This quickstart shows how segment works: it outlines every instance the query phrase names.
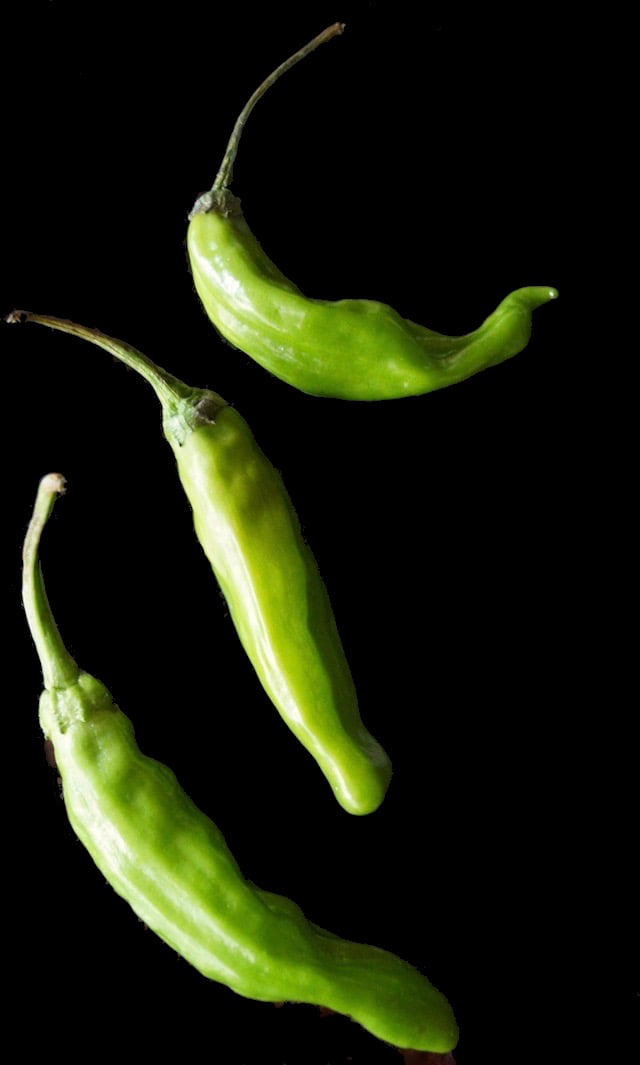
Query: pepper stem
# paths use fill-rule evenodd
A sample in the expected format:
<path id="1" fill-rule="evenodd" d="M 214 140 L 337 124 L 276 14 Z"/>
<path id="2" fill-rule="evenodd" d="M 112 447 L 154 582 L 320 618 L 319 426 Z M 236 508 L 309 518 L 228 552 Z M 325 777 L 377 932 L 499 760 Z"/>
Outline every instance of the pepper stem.
<path id="1" fill-rule="evenodd" d="M 263 81 L 250 98 L 238 118 L 228 143 L 226 151 L 211 191 L 213 194 L 230 187 L 233 174 L 233 167 L 241 135 L 248 118 L 255 105 L 273 84 L 288 70 L 324 43 L 343 32 L 345 24 L 337 22 L 327 28 L 286 60 Z"/>
<path id="2" fill-rule="evenodd" d="M 21 310 L 15 310 L 7 317 L 6 322 L 32 321 L 81 338 L 101 347 L 131 368 L 137 371 L 153 388 L 163 407 L 172 407 L 178 400 L 191 398 L 194 390 L 154 363 L 140 351 L 132 346 L 93 329 L 75 323 L 69 320 L 43 315 Z"/>
<path id="3" fill-rule="evenodd" d="M 42 575 L 39 558 L 39 545 L 42 532 L 51 514 L 56 497 L 65 491 L 65 480 L 60 474 L 52 473 L 44 477 L 40 483 L 32 516 L 23 546 L 23 602 L 30 630 L 37 649 L 41 664 L 46 688 L 64 688 L 75 682 L 79 674 L 78 666 L 64 645 L 50 607 Z"/>

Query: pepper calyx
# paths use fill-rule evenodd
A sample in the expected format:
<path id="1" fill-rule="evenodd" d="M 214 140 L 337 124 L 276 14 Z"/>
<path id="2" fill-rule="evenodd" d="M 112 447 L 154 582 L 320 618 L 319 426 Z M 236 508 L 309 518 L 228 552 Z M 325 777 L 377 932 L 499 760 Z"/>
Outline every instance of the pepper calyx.
<path id="1" fill-rule="evenodd" d="M 163 404 L 163 427 L 165 434 L 169 440 L 182 447 L 188 436 L 197 429 L 207 425 L 214 424 L 219 413 L 228 403 L 219 395 L 211 390 L 193 389 L 188 396 L 178 397 L 171 403 Z"/>
<path id="2" fill-rule="evenodd" d="M 201 194 L 197 199 L 189 215 L 189 220 L 198 214 L 217 213 L 225 217 L 240 216 L 242 212 L 240 199 L 236 196 L 227 187 L 215 188 Z"/>

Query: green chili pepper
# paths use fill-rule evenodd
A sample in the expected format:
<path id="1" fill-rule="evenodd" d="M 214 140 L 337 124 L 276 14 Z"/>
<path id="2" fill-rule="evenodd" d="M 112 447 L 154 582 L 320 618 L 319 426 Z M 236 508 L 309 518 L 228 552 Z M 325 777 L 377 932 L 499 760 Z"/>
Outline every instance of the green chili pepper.
<path id="1" fill-rule="evenodd" d="M 40 702 L 40 722 L 46 737 L 52 742 L 70 824 L 108 881 L 148 926 L 201 972 L 244 996 L 265 1001 L 296 1001 L 320 1005 L 351 1016 L 373 1034 L 399 1047 L 447 1052 L 456 1044 L 458 1030 L 448 1001 L 413 967 L 385 950 L 344 940 L 310 923 L 293 901 L 259 889 L 244 879 L 218 828 L 193 804 L 168 768 L 143 754 L 137 746 L 131 721 L 118 709 L 102 683 L 79 668 L 64 646 L 50 609 L 38 561 L 40 535 L 65 480 L 54 473 L 42 479 L 24 547 L 23 596 L 28 621 L 42 665 L 45 687 Z"/>
<path id="2" fill-rule="evenodd" d="M 316 760 L 345 811 L 365 815 L 380 806 L 392 772 L 387 754 L 362 724 L 355 689 L 327 592 L 312 552 L 303 539 L 296 513 L 280 476 L 258 446 L 249 427 L 239 413 L 214 392 L 187 387 L 127 344 L 66 320 L 17 311 L 8 320 L 24 318 L 82 338 L 100 346 L 137 371 L 152 385 L 162 405 L 164 434 L 174 452 L 181 482 L 192 507 L 196 532 L 221 587 L 240 638 L 262 684 L 291 730 Z"/>
<path id="3" fill-rule="evenodd" d="M 426 393 L 461 381 L 520 352 L 529 342 L 532 310 L 559 295 L 555 289 L 541 286 L 521 288 L 509 294 L 475 331 L 461 336 L 446 336 L 405 319 L 387 304 L 366 300 L 342 300 L 335 302 L 307 298 L 267 257 L 247 225 L 238 200 L 230 191 L 234 161 L 242 130 L 256 102 L 283 73 L 318 46 L 342 31 L 342 24 L 332 25 L 274 71 L 252 95 L 237 121 L 213 188 L 197 200 L 190 217 L 187 244 L 195 287 L 209 317 L 223 337 L 282 380 L 309 394 L 354 400 L 381 400 Z"/>

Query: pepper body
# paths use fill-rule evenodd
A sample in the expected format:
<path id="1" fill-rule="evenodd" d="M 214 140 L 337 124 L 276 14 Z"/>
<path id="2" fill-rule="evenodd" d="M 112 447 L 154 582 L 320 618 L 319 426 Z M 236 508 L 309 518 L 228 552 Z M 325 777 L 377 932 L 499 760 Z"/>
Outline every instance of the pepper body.
<path id="1" fill-rule="evenodd" d="M 196 533 L 224 593 L 236 630 L 265 690 L 291 730 L 317 762 L 342 807 L 352 814 L 365 815 L 379 807 L 391 779 L 391 760 L 362 723 L 355 688 L 326 589 L 313 554 L 303 538 L 299 521 L 280 475 L 260 449 L 246 421 L 218 395 L 207 390 L 189 388 L 128 344 L 67 320 L 16 311 L 12 319 L 26 318 L 82 338 L 105 349 L 146 378 L 162 403 L 164 435 L 173 449 L 181 482 L 191 504 Z"/>
<path id="2" fill-rule="evenodd" d="M 555 289 L 539 286 L 518 289 L 507 296 L 478 329 L 463 336 L 445 336 L 405 319 L 387 304 L 368 300 L 325 301 L 306 298 L 267 257 L 250 230 L 236 199 L 222 192 L 211 208 L 191 215 L 187 243 L 195 287 L 209 317 L 224 338 L 287 383 L 308 394 L 351 400 L 383 400 L 426 393 L 461 381 L 520 352 L 530 340 L 532 309 L 558 296 Z"/>
<path id="3" fill-rule="evenodd" d="M 70 824 L 107 880 L 150 928 L 201 972 L 244 996 L 265 1001 L 294 1001 L 318 1004 L 351 1016 L 373 1034 L 399 1047 L 445 1052 L 455 1046 L 458 1030 L 448 1001 L 415 968 L 387 951 L 341 939 L 308 922 L 299 907 L 288 899 L 258 889 L 245 879 L 218 829 L 184 792 L 170 769 L 139 751 L 130 720 L 115 706 L 104 684 L 79 669 L 62 642 L 48 604 L 37 559 L 40 534 L 52 507 L 52 493 L 60 490 L 60 479 L 44 478 L 25 545 L 24 602 L 46 681 L 40 704 L 40 724 L 53 745 Z"/>
<path id="4" fill-rule="evenodd" d="M 378 807 L 384 796 L 391 772 L 388 756 L 362 723 L 354 685 L 326 589 L 280 475 L 259 448 L 246 421 L 230 406 L 222 407 L 211 422 L 198 426 L 181 441 L 170 420 L 165 419 L 165 434 L 174 451 L 180 478 L 192 507 L 196 532 L 227 601 L 238 635 L 264 687 L 292 731 L 320 766 L 342 807 L 353 813 L 366 813 Z"/>
<path id="5" fill-rule="evenodd" d="M 243 996 L 264 1001 L 296 1001 L 320 1005 L 351 1016 L 373 1034 L 399 1047 L 445 1052 L 453 1048 L 458 1037 L 455 1021 L 447 1000 L 412 966 L 383 949 L 347 941 L 311 924 L 293 901 L 256 888 L 243 877 L 218 828 L 184 793 L 170 769 L 140 752 L 129 719 L 114 705 L 104 685 L 86 673 L 79 673 L 77 681 L 66 688 L 43 692 L 39 715 L 44 733 L 53 743 L 70 824 L 107 880 L 151 929 L 207 977 L 222 983 Z"/>

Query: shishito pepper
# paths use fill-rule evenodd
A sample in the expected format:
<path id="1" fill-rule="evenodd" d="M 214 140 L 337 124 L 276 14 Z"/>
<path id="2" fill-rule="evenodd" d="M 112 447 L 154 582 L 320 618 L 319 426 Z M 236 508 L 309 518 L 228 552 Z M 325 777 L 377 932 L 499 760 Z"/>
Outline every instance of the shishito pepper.
<path id="1" fill-rule="evenodd" d="M 190 388 L 154 364 L 145 355 L 121 341 L 63 319 L 17 311 L 9 319 L 27 319 L 82 338 L 100 346 L 137 371 L 152 385 L 162 405 L 164 434 L 175 455 L 180 480 L 192 507 L 196 532 L 221 587 L 240 638 L 262 684 L 289 727 L 315 759 L 344 809 L 353 814 L 367 814 L 379 807 L 392 775 L 389 758 L 361 721 L 355 687 L 339 635 L 329 597 L 312 552 L 303 537 L 295 511 L 281 477 L 259 447 L 245 419 L 215 392 Z"/>
<path id="2" fill-rule="evenodd" d="M 320 1005 L 352 1017 L 374 1035 L 401 1048 L 445 1052 L 457 1044 L 457 1028 L 449 1002 L 413 967 L 388 951 L 342 939 L 309 922 L 294 901 L 259 889 L 245 879 L 216 825 L 185 795 L 170 768 L 144 755 L 137 746 L 131 721 L 116 707 L 103 683 L 81 670 L 65 648 L 50 609 L 38 560 L 40 536 L 65 480 L 52 473 L 41 482 L 24 549 L 23 594 L 26 613 L 41 662 L 45 684 L 40 703 L 40 722 L 46 737 L 52 742 L 70 824 L 107 880 L 149 927 L 202 973 L 242 995 L 264 1001 L 294 1001 Z"/>
<path id="3" fill-rule="evenodd" d="M 315 48 L 344 29 L 339 22 L 326 30 L 277 68 L 254 93 L 239 116 L 212 189 L 198 198 L 191 213 L 187 243 L 194 284 L 207 314 L 222 336 L 280 379 L 308 394 L 351 400 L 381 400 L 421 394 L 455 384 L 522 351 L 530 339 L 532 310 L 558 296 L 556 289 L 544 286 L 523 287 L 511 292 L 475 331 L 461 336 L 446 336 L 406 319 L 385 303 L 364 299 L 320 300 L 306 297 L 266 255 L 247 224 L 238 199 L 230 191 L 233 166 L 242 130 L 255 104 L 278 77 Z"/>

